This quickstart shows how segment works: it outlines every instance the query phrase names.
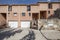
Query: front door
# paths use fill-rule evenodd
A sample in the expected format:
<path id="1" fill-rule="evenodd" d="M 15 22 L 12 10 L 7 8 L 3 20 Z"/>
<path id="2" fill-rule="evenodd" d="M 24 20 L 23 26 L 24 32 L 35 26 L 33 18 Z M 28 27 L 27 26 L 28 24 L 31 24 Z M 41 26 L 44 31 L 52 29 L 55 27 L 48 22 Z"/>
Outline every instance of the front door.
<path id="1" fill-rule="evenodd" d="M 40 11 L 40 19 L 46 19 L 46 15 L 47 17 L 46 12 L 46 11 Z"/>
<path id="2" fill-rule="evenodd" d="M 33 13 L 32 16 L 33 21 L 34 20 L 38 20 L 39 18 L 38 13 Z"/>

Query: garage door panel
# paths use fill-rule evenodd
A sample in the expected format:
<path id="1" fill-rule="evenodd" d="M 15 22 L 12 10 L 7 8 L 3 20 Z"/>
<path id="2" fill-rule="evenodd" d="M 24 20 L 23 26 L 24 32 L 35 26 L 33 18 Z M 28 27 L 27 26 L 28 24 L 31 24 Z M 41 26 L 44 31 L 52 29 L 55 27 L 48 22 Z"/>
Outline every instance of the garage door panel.
<path id="1" fill-rule="evenodd" d="M 21 28 L 30 28 L 30 21 L 25 21 L 27 22 L 22 21 L 21 24 Z"/>
<path id="2" fill-rule="evenodd" d="M 9 21 L 9 24 L 10 28 L 17 28 L 18 26 L 18 22 Z"/>

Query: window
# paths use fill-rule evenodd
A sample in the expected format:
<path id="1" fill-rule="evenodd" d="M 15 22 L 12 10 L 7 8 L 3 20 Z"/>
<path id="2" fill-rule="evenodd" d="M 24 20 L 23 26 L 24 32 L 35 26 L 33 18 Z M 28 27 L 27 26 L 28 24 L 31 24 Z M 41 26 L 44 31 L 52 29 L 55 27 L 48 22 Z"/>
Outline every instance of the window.
<path id="1" fill-rule="evenodd" d="M 48 14 L 50 14 L 50 11 L 48 11 Z"/>
<path id="2" fill-rule="evenodd" d="M 49 9 L 52 9 L 52 3 L 49 3 L 48 6 Z"/>
<path id="3" fill-rule="evenodd" d="M 12 6 L 8 6 L 8 11 L 12 11 Z"/>
<path id="4" fill-rule="evenodd" d="M 14 16 L 17 16 L 17 13 L 14 13 Z"/>
<path id="5" fill-rule="evenodd" d="M 27 11 L 31 11 L 31 6 L 29 4 L 27 7 Z"/>
<path id="6" fill-rule="evenodd" d="M 31 13 L 29 13 L 29 16 L 31 16 Z"/>
<path id="7" fill-rule="evenodd" d="M 22 13 L 22 16 L 25 16 L 25 13 Z"/>

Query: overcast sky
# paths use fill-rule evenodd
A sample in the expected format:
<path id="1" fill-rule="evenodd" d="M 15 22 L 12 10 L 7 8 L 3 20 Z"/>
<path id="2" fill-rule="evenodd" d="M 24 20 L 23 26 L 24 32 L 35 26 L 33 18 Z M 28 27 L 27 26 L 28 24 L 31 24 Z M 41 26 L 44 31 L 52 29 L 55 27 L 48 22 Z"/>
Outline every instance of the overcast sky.
<path id="1" fill-rule="evenodd" d="M 39 1 L 47 2 L 46 1 L 48 0 L 0 0 L 0 4 L 33 4 L 38 2 Z M 59 0 L 51 0 L 51 2 L 55 2 Z"/>

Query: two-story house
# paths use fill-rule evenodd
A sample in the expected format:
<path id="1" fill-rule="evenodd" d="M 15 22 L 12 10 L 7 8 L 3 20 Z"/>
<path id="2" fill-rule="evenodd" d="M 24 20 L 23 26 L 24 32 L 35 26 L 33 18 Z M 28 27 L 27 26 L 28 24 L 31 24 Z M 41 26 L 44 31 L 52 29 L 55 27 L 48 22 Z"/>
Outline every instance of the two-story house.
<path id="1" fill-rule="evenodd" d="M 38 2 L 35 4 L 28 4 L 30 5 L 26 4 L 10 4 L 12 5 L 4 4 L 0 4 L 0 22 L 1 20 L 0 24 L 3 24 L 5 21 L 7 23 L 9 27 L 14 28 L 19 28 L 17 27 L 22 28 L 29 28 L 30 26 L 30 22 L 33 20 L 43 19 L 47 19 L 52 15 L 53 15 L 56 9 L 60 7 L 60 2 Z"/>

